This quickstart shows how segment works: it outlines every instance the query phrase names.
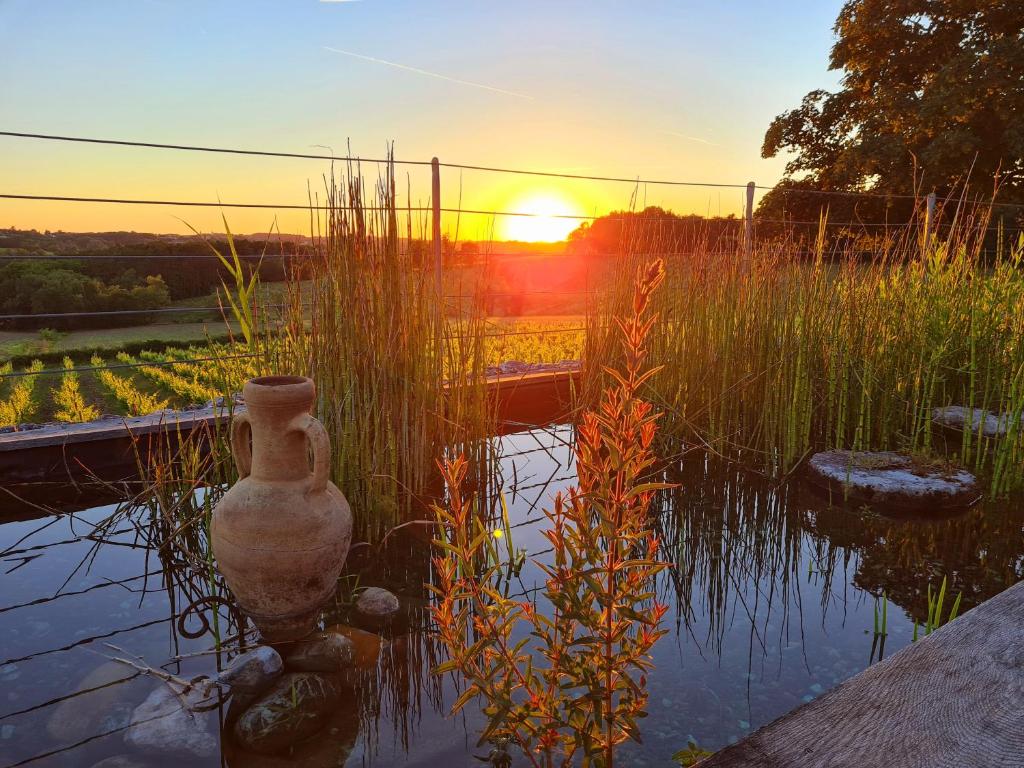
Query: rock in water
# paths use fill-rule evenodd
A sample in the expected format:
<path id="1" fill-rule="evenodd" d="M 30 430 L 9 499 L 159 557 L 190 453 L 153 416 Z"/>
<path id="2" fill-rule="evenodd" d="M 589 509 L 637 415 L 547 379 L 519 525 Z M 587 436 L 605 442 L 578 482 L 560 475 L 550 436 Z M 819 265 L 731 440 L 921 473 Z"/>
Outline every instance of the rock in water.
<path id="1" fill-rule="evenodd" d="M 216 755 L 219 750 L 217 737 L 212 732 L 217 722 L 212 710 L 217 704 L 216 687 L 211 694 L 202 686 L 195 688 L 180 696 L 176 695 L 168 685 L 162 684 L 133 712 L 129 729 L 125 733 L 124 741 L 128 746 L 148 752 L 189 754 L 198 757 L 210 757 Z"/>
<path id="2" fill-rule="evenodd" d="M 141 757 L 133 755 L 118 755 L 106 758 L 94 764 L 91 768 L 150 768 L 153 764 Z"/>
<path id="3" fill-rule="evenodd" d="M 235 692 L 246 694 L 255 694 L 270 685 L 283 671 L 283 661 L 278 652 L 269 646 L 260 646 L 238 656 L 218 675 L 218 681 L 226 684 Z"/>
<path id="4" fill-rule="evenodd" d="M 128 724 L 134 706 L 141 698 L 144 691 L 137 672 L 126 665 L 115 662 L 107 662 L 96 668 L 81 680 L 74 692 L 80 694 L 60 702 L 55 708 L 47 724 L 47 732 L 53 739 L 67 743 L 73 743 L 106 731 L 122 728 Z"/>
<path id="5" fill-rule="evenodd" d="M 270 754 L 281 751 L 314 734 L 321 729 L 340 700 L 343 691 L 336 677 L 309 673 L 286 673 L 272 687 L 257 698 L 237 721 L 233 729 L 236 740 L 244 748 L 254 752 Z"/>
<path id="6" fill-rule="evenodd" d="M 355 654 L 354 663 L 358 669 L 375 669 L 384 646 L 385 642 L 378 634 L 340 624 L 329 627 L 326 632 L 340 635 L 348 639 L 352 642 Z"/>
<path id="7" fill-rule="evenodd" d="M 381 624 L 388 622 L 398 612 L 400 607 L 398 598 L 388 590 L 378 587 L 369 587 L 362 591 L 356 603 L 356 608 L 360 615 L 374 623 Z"/>
<path id="8" fill-rule="evenodd" d="M 980 496 L 977 479 L 966 470 L 923 463 L 905 455 L 894 452 L 857 452 L 838 450 L 814 454 L 807 464 L 811 480 L 833 493 L 847 495 L 853 499 L 903 510 L 925 511 L 965 507 L 977 501 Z"/>
<path id="9" fill-rule="evenodd" d="M 323 727 L 317 734 L 278 754 L 261 754 L 242 749 L 233 738 L 225 740 L 223 747 L 223 757 L 228 768 L 338 768 L 349 764 L 347 759 L 357 743 L 360 720 L 357 701 L 352 697 L 346 697 L 332 710 Z"/>
<path id="10" fill-rule="evenodd" d="M 982 436 L 990 438 L 1000 438 L 1005 437 L 1011 424 L 1011 414 L 995 414 L 986 410 L 955 405 L 932 409 L 932 419 L 935 424 L 953 430 L 963 431 L 966 427 L 976 434 L 980 431 Z M 1022 416 L 1022 427 L 1024 427 L 1024 416 Z"/>
<path id="11" fill-rule="evenodd" d="M 308 640 L 302 641 L 287 655 L 287 667 L 293 671 L 335 673 L 352 666 L 355 660 L 355 645 L 351 639 L 338 633 L 326 632 L 318 633 Z"/>

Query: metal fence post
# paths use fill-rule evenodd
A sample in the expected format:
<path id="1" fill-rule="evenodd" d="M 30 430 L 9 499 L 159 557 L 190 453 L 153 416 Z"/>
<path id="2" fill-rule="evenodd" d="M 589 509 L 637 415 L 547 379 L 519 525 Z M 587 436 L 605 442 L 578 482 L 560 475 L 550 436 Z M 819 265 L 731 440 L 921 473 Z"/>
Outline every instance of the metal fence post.
<path id="1" fill-rule="evenodd" d="M 936 192 L 930 192 L 926 199 L 925 239 L 926 248 L 930 248 L 935 226 Z"/>
<path id="2" fill-rule="evenodd" d="M 432 246 L 435 276 L 437 339 L 437 348 L 443 357 L 444 313 L 443 267 L 443 247 L 441 229 L 440 173 L 438 157 L 433 157 L 431 163 L 432 186 L 431 190 L 432 218 Z"/>
<path id="3" fill-rule="evenodd" d="M 752 181 L 747 184 L 746 191 L 746 197 L 742 269 L 745 275 L 750 272 L 752 260 L 754 231 L 753 230 L 753 206 L 756 183 Z"/>

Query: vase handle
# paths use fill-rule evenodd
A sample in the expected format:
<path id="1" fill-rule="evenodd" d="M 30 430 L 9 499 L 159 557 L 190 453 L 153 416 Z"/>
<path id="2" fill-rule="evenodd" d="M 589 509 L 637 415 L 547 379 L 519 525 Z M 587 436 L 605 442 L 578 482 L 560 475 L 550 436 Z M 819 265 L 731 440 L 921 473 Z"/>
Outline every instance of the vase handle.
<path id="1" fill-rule="evenodd" d="M 242 479 L 250 475 L 252 462 L 251 447 L 251 425 L 247 412 L 241 412 L 234 415 L 231 423 L 230 434 L 231 451 L 238 471 L 239 479 Z"/>
<path id="2" fill-rule="evenodd" d="M 313 457 L 313 467 L 312 478 L 309 492 L 324 492 L 330 479 L 331 457 L 331 446 L 328 435 L 321 422 L 311 415 L 305 415 L 301 424 L 301 429 L 306 435 L 312 449 Z"/>

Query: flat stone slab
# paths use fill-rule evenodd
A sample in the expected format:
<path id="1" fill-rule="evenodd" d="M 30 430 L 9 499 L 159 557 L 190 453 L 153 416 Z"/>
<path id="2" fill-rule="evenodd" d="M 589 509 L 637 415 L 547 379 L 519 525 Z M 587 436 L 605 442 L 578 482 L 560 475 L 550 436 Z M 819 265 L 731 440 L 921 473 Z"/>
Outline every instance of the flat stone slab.
<path id="1" fill-rule="evenodd" d="M 977 501 L 981 495 L 976 477 L 965 470 L 921 463 L 908 456 L 895 452 L 859 452 L 836 450 L 814 454 L 807 464 L 808 478 L 815 484 L 834 494 L 839 494 L 852 499 L 902 510 L 924 511 L 967 507 Z"/>
<path id="2" fill-rule="evenodd" d="M 982 437 L 997 438 L 1005 437 L 1012 423 L 1012 414 L 998 414 L 982 409 L 954 405 L 932 409 L 932 420 L 935 424 L 948 429 L 962 431 L 967 427 L 972 432 L 977 434 L 980 430 Z M 1024 415 L 1022 415 L 1018 429 L 1024 428 Z"/>
<path id="3" fill-rule="evenodd" d="M 863 768 L 871 766 L 898 766 L 902 768 L 1024 768 L 1024 581 L 1012 587 L 807 704 L 699 763 L 701 768 Z"/>

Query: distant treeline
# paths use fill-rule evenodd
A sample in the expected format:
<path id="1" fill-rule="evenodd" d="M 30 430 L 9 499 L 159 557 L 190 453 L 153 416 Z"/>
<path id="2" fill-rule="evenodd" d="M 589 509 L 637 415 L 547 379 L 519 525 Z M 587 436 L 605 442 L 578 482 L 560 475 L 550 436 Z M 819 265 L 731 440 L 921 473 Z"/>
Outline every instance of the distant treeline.
<path id="1" fill-rule="evenodd" d="M 818 244 L 819 232 L 824 232 L 821 241 L 827 255 L 871 259 L 892 250 L 902 241 L 913 242 L 921 236 L 924 224 L 924 207 L 921 202 L 902 198 L 888 201 L 871 198 L 866 201 L 839 196 L 832 209 L 822 196 L 793 188 L 792 207 L 777 211 L 761 206 L 754 218 L 754 243 L 774 243 L 793 251 L 813 253 Z M 570 253 L 598 258 L 627 252 L 672 254 L 703 253 L 732 253 L 743 244 L 745 221 L 734 216 L 705 218 L 697 215 L 679 215 L 658 207 L 649 207 L 641 211 L 617 211 L 582 224 L 568 236 L 568 249 Z M 1024 212 L 1016 217 L 996 208 L 990 219 L 987 206 L 981 204 L 938 213 L 934 229 L 940 238 L 948 236 L 955 222 L 955 237 L 961 244 L 978 245 L 985 256 L 1007 251 L 1024 231 Z M 782 193 L 771 192 L 777 202 Z"/>
<path id="2" fill-rule="evenodd" d="M 568 239 L 568 250 L 573 253 L 596 256 L 622 253 L 626 251 L 640 252 L 685 253 L 696 251 L 732 252 L 743 237 L 743 221 L 733 216 L 715 216 L 710 218 L 694 215 L 683 216 L 655 206 L 650 206 L 640 211 L 615 211 L 590 221 L 586 221 L 570 233 Z"/>
<path id="3" fill-rule="evenodd" d="M 651 206 L 641 211 L 615 211 L 605 216 L 583 223 L 568 236 L 568 250 L 573 253 L 596 256 L 617 254 L 627 251 L 639 252 L 652 251 L 667 253 L 684 253 L 696 251 L 733 251 L 743 236 L 743 221 L 733 216 L 708 218 L 697 215 L 679 215 L 659 207 Z"/>
<path id="4" fill-rule="evenodd" d="M 205 242 L 196 239 L 185 241 L 154 240 L 74 250 L 75 258 L 48 259 L 49 252 L 32 253 L 39 245 L 34 243 L 31 250 L 17 246 L 0 249 L 0 254 L 9 257 L 0 261 L 0 315 L 34 315 L 63 313 L 114 312 L 165 308 L 173 301 L 208 295 L 215 291 L 229 275 Z M 292 257 L 304 247 L 289 243 L 284 254 L 280 245 L 268 246 L 264 240 L 237 238 L 234 245 L 242 260 L 249 272 L 258 269 L 263 282 L 284 281 Z M 19 318 L 0 321 L 0 327 L 26 329 L 47 327 L 62 330 L 148 324 L 154 320 L 154 315 L 141 313 L 80 318 Z M 229 253 L 227 241 L 210 240 L 225 256 Z"/>
<path id="5" fill-rule="evenodd" d="M 198 239 L 184 242 L 155 241 L 139 245 L 116 245 L 100 249 L 75 252 L 85 273 L 105 281 L 117 280 L 119 275 L 130 269 L 140 275 L 160 275 L 169 289 L 171 300 L 207 295 L 220 286 L 222 278 L 229 278 L 228 274 L 207 244 Z M 253 239 L 235 238 L 235 247 L 240 256 L 248 257 L 242 262 L 251 271 L 258 267 L 263 282 L 279 282 L 285 280 L 289 259 L 301 250 L 290 244 L 286 246 L 288 253 L 283 253 L 280 245 Z M 229 252 L 226 239 L 208 241 L 221 253 L 227 256 Z"/>
<path id="6" fill-rule="evenodd" d="M 161 308 L 169 305 L 170 295 L 167 285 L 159 275 L 141 276 L 131 269 L 122 270 L 116 278 L 109 282 L 88 275 L 79 261 L 57 261 L 41 259 L 24 259 L 0 263 L 0 315 L 35 315 L 57 313 L 103 312 Z M 152 322 L 148 314 L 65 319 L 23 317 L 0 321 L 0 326 L 10 328 L 37 328 L 48 327 L 60 329 L 131 325 Z"/>

